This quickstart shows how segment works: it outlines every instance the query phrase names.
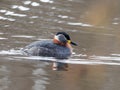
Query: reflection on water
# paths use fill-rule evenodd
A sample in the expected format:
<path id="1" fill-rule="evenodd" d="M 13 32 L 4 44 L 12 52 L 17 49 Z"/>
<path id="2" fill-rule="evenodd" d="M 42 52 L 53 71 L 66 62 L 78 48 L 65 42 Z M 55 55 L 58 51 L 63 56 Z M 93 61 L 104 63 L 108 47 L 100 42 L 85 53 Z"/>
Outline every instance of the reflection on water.
<path id="1" fill-rule="evenodd" d="M 33 70 L 32 74 L 34 76 L 33 81 L 34 81 L 34 85 L 32 86 L 33 90 L 40 90 L 41 89 L 41 90 L 45 90 L 46 89 L 46 86 L 44 86 L 50 83 L 48 82 L 49 79 L 46 77 L 45 76 L 47 76 L 47 72 L 44 69 L 42 69 L 43 67 L 45 67 L 45 65 L 48 65 L 44 63 L 45 65 L 38 64 L 34 66 L 37 67 L 37 69 Z M 42 68 L 41 67 L 42 67 Z"/>
<path id="2" fill-rule="evenodd" d="M 119 9 L 120 5 L 120 1 L 118 0 L 59 0 L 1 0 L 0 3 L 0 59 L 0 90 L 60 90 L 118 90 L 120 87 L 119 83 L 120 81 L 119 77 L 120 73 L 119 69 L 120 61 L 120 37 L 119 33 L 120 23 L 120 13 Z M 59 31 L 64 31 L 68 32 L 73 40 L 79 44 L 79 47 L 74 47 L 74 52 L 75 52 L 71 58 L 67 60 L 60 60 L 59 62 L 69 63 L 69 71 L 52 71 L 51 68 L 52 64 L 47 61 L 56 61 L 53 58 L 33 57 L 22 56 L 20 49 L 32 42 L 38 40 L 48 39 L 52 39 L 53 35 Z"/>
<path id="3" fill-rule="evenodd" d="M 8 89 L 8 86 L 10 82 L 7 75 L 9 74 L 9 72 L 6 66 L 2 65 L 0 65 L 0 82 L 1 90 L 2 90 Z"/>

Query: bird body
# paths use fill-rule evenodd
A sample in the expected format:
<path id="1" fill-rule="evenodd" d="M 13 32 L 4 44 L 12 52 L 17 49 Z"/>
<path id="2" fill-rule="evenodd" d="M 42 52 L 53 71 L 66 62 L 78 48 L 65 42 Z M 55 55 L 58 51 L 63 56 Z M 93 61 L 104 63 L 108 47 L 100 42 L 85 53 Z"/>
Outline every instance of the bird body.
<path id="1" fill-rule="evenodd" d="M 67 58 L 72 54 L 71 49 L 71 48 L 61 45 L 57 44 L 54 43 L 53 40 L 44 40 L 40 41 L 36 41 L 32 43 L 24 48 L 24 52 L 28 54 L 29 55 L 35 56 L 39 56 L 54 57 L 59 59 L 63 59 Z"/>
<path id="2" fill-rule="evenodd" d="M 73 43 L 70 39 L 69 35 L 67 33 L 63 32 L 59 32 L 54 36 L 53 40 L 48 40 L 36 41 L 26 46 L 23 50 L 27 55 L 38 56 L 54 57 L 58 59 L 65 59 L 69 57 L 70 55 L 71 57 L 72 52 L 72 48 L 71 44 L 76 45 L 78 44 Z"/>

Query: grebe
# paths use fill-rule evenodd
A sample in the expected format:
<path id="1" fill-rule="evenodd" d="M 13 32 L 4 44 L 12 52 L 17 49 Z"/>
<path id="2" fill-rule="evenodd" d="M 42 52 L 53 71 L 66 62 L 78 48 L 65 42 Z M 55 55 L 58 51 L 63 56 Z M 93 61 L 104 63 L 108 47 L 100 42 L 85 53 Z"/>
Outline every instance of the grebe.
<path id="1" fill-rule="evenodd" d="M 27 55 L 34 56 L 40 56 L 53 57 L 59 59 L 66 59 L 70 57 L 72 53 L 72 46 L 70 45 L 74 45 L 77 46 L 77 44 L 71 41 L 71 39 L 69 35 L 65 32 L 59 32 L 54 36 L 53 40 L 48 40 L 36 41 L 26 46 L 23 50 Z M 53 65 L 53 70 L 57 70 L 62 67 L 64 69 L 65 69 L 69 66 L 66 64 L 61 63 L 57 62 L 54 62 Z"/>
<path id="2" fill-rule="evenodd" d="M 72 53 L 72 48 L 71 44 L 77 46 L 77 44 L 71 41 L 70 37 L 67 33 L 63 32 L 59 32 L 54 36 L 53 40 L 48 40 L 36 41 L 26 46 L 23 50 L 27 55 L 34 56 L 43 56 L 50 57 L 54 57 L 58 59 L 65 59 L 69 57 Z"/>

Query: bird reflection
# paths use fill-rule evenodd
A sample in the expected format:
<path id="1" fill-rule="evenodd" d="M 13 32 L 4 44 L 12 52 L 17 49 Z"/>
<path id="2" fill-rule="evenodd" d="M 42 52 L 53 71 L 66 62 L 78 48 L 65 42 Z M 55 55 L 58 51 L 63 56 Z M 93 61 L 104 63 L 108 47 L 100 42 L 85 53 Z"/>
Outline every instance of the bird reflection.
<path id="1" fill-rule="evenodd" d="M 59 71 L 68 71 L 68 64 L 66 63 L 57 62 L 53 62 L 52 70 Z"/>

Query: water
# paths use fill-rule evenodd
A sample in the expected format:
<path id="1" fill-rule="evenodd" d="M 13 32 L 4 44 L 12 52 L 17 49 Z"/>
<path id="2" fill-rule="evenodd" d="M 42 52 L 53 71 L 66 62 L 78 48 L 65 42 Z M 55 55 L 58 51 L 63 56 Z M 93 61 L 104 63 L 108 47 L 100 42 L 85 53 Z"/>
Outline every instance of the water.
<path id="1" fill-rule="evenodd" d="M 119 33 L 120 33 L 119 29 L 120 19 L 120 13 L 119 9 L 120 1 L 118 0 L 59 0 L 1 0 L 0 3 L 0 63 L 0 90 L 118 90 L 120 87 L 120 81 L 119 77 L 120 73 L 119 66 L 120 68 L 120 38 Z M 60 61 L 59 62 L 69 63 L 68 71 L 53 71 L 51 67 L 52 67 L 52 63 L 47 61 L 55 61 L 55 59 L 46 57 L 31 57 L 25 56 L 21 54 L 20 49 L 24 47 L 30 43 L 34 41 L 48 39 L 52 39 L 54 34 L 59 31 L 65 31 L 70 34 L 71 37 L 74 42 L 78 43 L 78 47 L 74 47 L 74 53 L 72 57 L 68 60 Z"/>

